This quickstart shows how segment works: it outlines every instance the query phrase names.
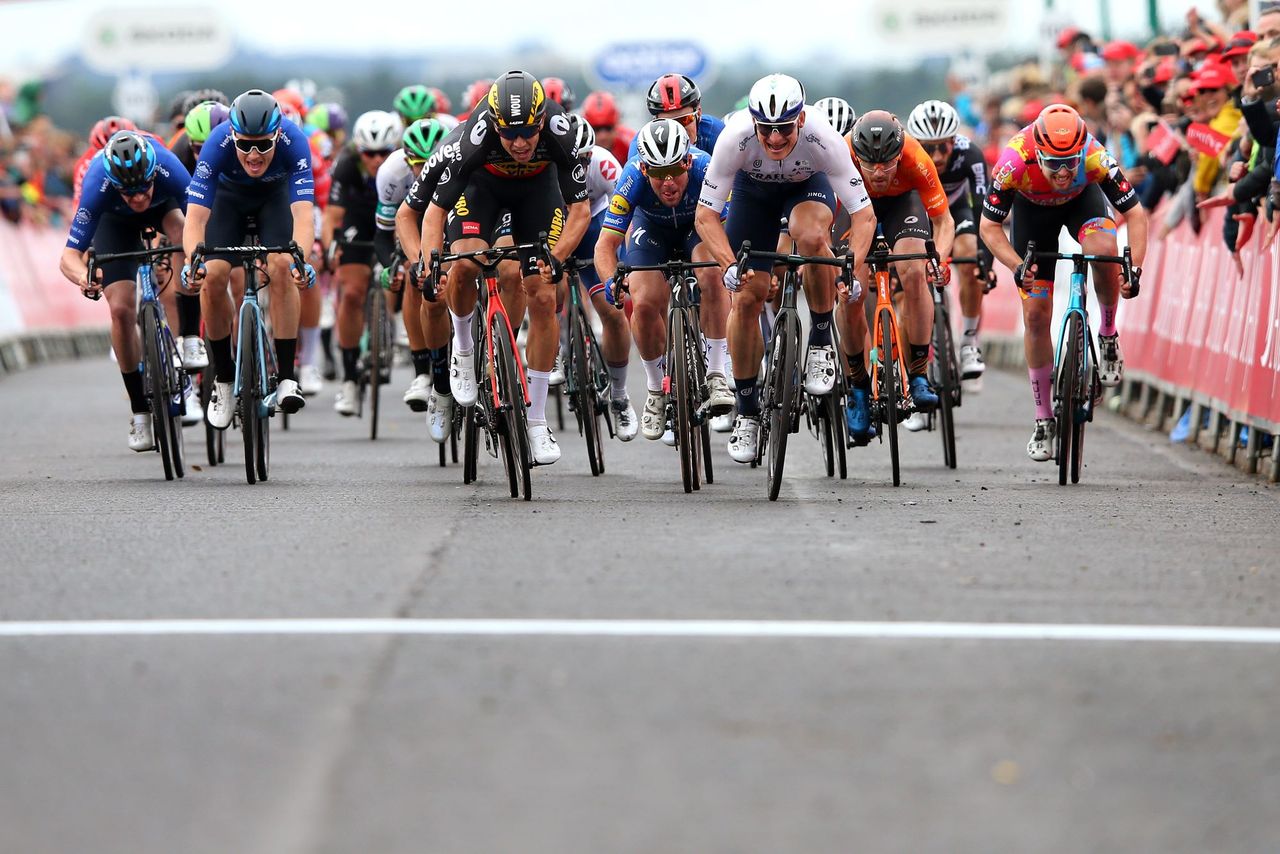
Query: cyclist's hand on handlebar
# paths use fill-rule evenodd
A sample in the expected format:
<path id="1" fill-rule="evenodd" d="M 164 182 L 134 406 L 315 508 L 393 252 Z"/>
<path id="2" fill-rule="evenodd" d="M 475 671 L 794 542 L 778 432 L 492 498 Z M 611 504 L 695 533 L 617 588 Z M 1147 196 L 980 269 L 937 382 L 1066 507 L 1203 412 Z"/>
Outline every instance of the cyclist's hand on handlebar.
<path id="1" fill-rule="evenodd" d="M 1140 280 L 1142 271 L 1141 267 L 1133 266 L 1126 271 L 1122 267 L 1122 281 L 1121 294 L 1126 299 L 1130 299 L 1138 295 L 1140 287 Z"/>
<path id="2" fill-rule="evenodd" d="M 541 258 L 537 259 L 537 267 L 540 277 L 544 283 L 552 284 L 560 282 L 563 276 L 563 263 L 553 255 L 548 255 L 549 263 L 545 260 Z"/>
<path id="3" fill-rule="evenodd" d="M 189 262 L 183 265 L 181 273 L 181 284 L 184 289 L 192 293 L 198 293 L 207 272 L 204 262 L 201 262 L 195 269 Z"/>
<path id="4" fill-rule="evenodd" d="M 296 260 L 291 263 L 291 272 L 295 285 L 300 289 L 307 289 L 313 286 L 316 280 L 316 272 L 313 266 L 309 263 L 305 263 L 300 270 Z"/>
<path id="5" fill-rule="evenodd" d="M 934 264 L 933 269 L 935 274 L 934 279 L 934 283 L 936 287 L 945 287 L 950 283 L 952 276 L 951 265 L 949 260 L 944 260 Z"/>
<path id="6" fill-rule="evenodd" d="M 627 291 L 625 280 L 620 279 L 615 276 L 608 279 L 603 283 L 605 299 L 612 307 L 622 310 L 625 299 L 625 295 Z"/>
<path id="7" fill-rule="evenodd" d="M 1023 262 L 1015 269 L 1014 274 L 1015 282 L 1020 289 L 1026 290 L 1034 283 L 1036 275 L 1038 271 L 1038 264 L 1034 262 L 1030 264 Z"/>
<path id="8" fill-rule="evenodd" d="M 749 285 L 753 280 L 755 275 L 755 271 L 749 268 L 742 272 L 739 271 L 739 265 L 733 262 L 723 273 L 723 281 L 726 289 L 732 293 L 736 293 L 745 285 Z"/>
<path id="9" fill-rule="evenodd" d="M 88 278 L 88 270 L 87 267 L 77 283 L 84 297 L 94 300 L 99 299 L 103 291 L 103 288 L 99 281 L 90 281 Z"/>
<path id="10" fill-rule="evenodd" d="M 864 289 L 860 281 L 855 277 L 851 281 L 847 281 L 842 277 L 836 281 L 837 292 L 843 301 L 847 303 L 853 303 L 858 301 L 864 293 Z"/>

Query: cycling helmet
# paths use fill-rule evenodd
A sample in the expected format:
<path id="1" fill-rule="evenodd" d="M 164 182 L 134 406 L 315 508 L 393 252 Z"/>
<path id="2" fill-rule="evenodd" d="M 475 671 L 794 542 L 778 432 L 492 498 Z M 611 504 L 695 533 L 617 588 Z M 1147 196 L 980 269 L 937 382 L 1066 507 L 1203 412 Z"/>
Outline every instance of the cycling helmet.
<path id="1" fill-rule="evenodd" d="M 428 87 L 429 91 L 434 96 L 435 112 L 448 114 L 452 112 L 452 107 L 451 102 L 447 95 L 440 89 L 436 87 Z"/>
<path id="2" fill-rule="evenodd" d="M 448 132 L 442 123 L 435 118 L 417 120 L 403 133 L 403 147 L 406 158 L 411 164 L 428 160 L 440 142 Z"/>
<path id="3" fill-rule="evenodd" d="M 918 140 L 934 141 L 951 139 L 959 132 L 959 117 L 957 111 L 948 103 L 938 100 L 930 100 L 922 103 L 912 110 L 907 120 L 906 131 Z"/>
<path id="4" fill-rule="evenodd" d="M 376 110 L 364 113 L 358 117 L 354 124 L 352 136 L 356 149 L 361 152 L 390 151 L 400 146 L 404 130 L 398 116 L 390 112 Z"/>
<path id="5" fill-rule="evenodd" d="M 896 117 L 886 111 L 876 110 L 867 113 L 857 120 L 852 131 L 852 147 L 859 160 L 866 163 L 886 163 L 892 161 L 902 153 L 905 143 L 904 129 Z"/>
<path id="6" fill-rule="evenodd" d="M 185 121 L 185 129 L 190 142 L 194 144 L 203 144 L 208 138 L 212 130 L 220 124 L 228 119 L 229 111 L 227 107 L 214 101 L 208 101 L 196 105 L 187 114 Z"/>
<path id="7" fill-rule="evenodd" d="M 306 105 L 304 97 L 297 89 L 287 87 L 276 90 L 272 95 L 275 99 L 282 112 L 290 112 L 299 116 L 305 115 Z"/>
<path id="8" fill-rule="evenodd" d="M 832 127 L 842 136 L 849 133 L 857 117 L 855 112 L 848 102 L 838 97 L 826 97 L 817 101 L 814 106 L 825 114 Z"/>
<path id="9" fill-rule="evenodd" d="M 283 88 L 298 94 L 302 100 L 302 113 L 308 107 L 314 103 L 314 99 L 318 88 L 314 80 L 307 78 L 291 78 L 285 83 Z"/>
<path id="10" fill-rule="evenodd" d="M 805 89 L 794 77 L 775 73 L 761 79 L 752 86 L 748 98 L 748 108 L 755 121 L 767 123 L 783 123 L 795 120 L 802 114 L 805 104 Z"/>
<path id="11" fill-rule="evenodd" d="M 230 120 L 232 129 L 237 135 L 254 136 L 261 136 L 273 134 L 280 128 L 282 119 L 281 109 L 273 96 L 260 89 L 251 89 L 236 97 L 230 106 Z"/>
<path id="12" fill-rule="evenodd" d="M 171 101 L 169 107 L 167 115 L 176 123 L 181 121 L 185 117 L 187 101 L 195 94 L 192 90 L 184 90 L 177 93 Z"/>
<path id="13" fill-rule="evenodd" d="M 613 97 L 610 93 L 602 91 L 596 91 L 589 94 L 583 102 L 581 112 L 594 129 L 615 127 L 619 120 L 619 110 Z"/>
<path id="14" fill-rule="evenodd" d="M 205 102 L 215 102 L 227 106 L 229 103 L 224 93 L 219 90 L 207 88 L 192 92 L 184 105 L 184 115 L 187 114 L 198 105 Z"/>
<path id="15" fill-rule="evenodd" d="M 642 127 L 637 136 L 637 145 L 641 161 L 648 167 L 657 168 L 673 166 L 683 162 L 689 154 L 690 144 L 688 134 L 680 122 L 673 119 L 655 119 Z"/>
<path id="16" fill-rule="evenodd" d="M 1078 154 L 1084 147 L 1088 137 L 1088 132 L 1085 124 L 1074 108 L 1064 104 L 1051 104 L 1043 109 L 1033 124 L 1033 140 L 1037 149 L 1037 153 L 1048 157 L 1063 158 Z"/>
<path id="17" fill-rule="evenodd" d="M 468 113 L 478 105 L 487 99 L 489 91 L 493 84 L 493 80 L 475 80 L 463 93 L 463 99 L 467 104 Z"/>
<path id="18" fill-rule="evenodd" d="M 316 105 L 307 115 L 307 121 L 318 130 L 328 133 L 344 130 L 347 125 L 347 116 L 343 107 L 336 103 L 322 103 Z"/>
<path id="19" fill-rule="evenodd" d="M 543 79 L 542 83 L 545 95 L 550 100 L 559 104 L 567 111 L 572 110 L 577 102 L 573 90 L 559 77 L 548 77 Z"/>
<path id="20" fill-rule="evenodd" d="M 582 115 L 574 114 L 570 116 L 575 142 L 575 151 L 579 157 L 589 156 L 596 143 L 595 131 Z"/>
<path id="21" fill-rule="evenodd" d="M 151 182 L 157 167 L 157 156 L 151 142 L 136 131 L 121 131 L 111 137 L 103 151 L 106 175 L 113 186 L 122 189 L 130 189 L 142 187 Z"/>
<path id="22" fill-rule="evenodd" d="M 434 113 L 437 109 L 434 95 L 425 85 L 417 84 L 403 87 L 397 94 L 393 101 L 393 110 L 397 113 L 407 122 L 412 122 Z"/>
<path id="23" fill-rule="evenodd" d="M 701 100 L 701 92 L 696 83 L 689 76 L 672 73 L 664 75 L 653 82 L 647 94 L 646 105 L 651 115 L 656 116 L 662 112 L 690 108 L 699 108 Z"/>
<path id="24" fill-rule="evenodd" d="M 497 128 L 520 128 L 535 125 L 543 118 L 546 108 L 546 98 L 542 85 L 533 75 L 521 70 L 513 70 L 504 74 L 491 86 L 488 96 L 488 110 Z"/>
<path id="25" fill-rule="evenodd" d="M 120 116 L 109 116 L 102 119 L 95 124 L 90 132 L 89 139 L 90 148 L 94 150 L 100 150 L 104 148 L 110 138 L 116 133 L 122 130 L 137 130 L 135 123 L 128 119 Z"/>

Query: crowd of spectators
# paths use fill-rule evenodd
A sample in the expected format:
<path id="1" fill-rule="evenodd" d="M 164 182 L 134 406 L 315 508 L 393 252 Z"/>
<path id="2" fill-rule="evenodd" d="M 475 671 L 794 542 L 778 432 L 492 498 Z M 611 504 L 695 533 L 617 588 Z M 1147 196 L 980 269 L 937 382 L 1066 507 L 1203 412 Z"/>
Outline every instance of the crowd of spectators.
<path id="1" fill-rule="evenodd" d="M 58 224 L 63 223 L 70 212 L 72 200 L 72 173 L 75 161 L 83 145 L 83 140 L 55 127 L 48 117 L 41 113 L 39 103 L 40 87 L 34 83 L 18 86 L 0 79 L 0 216 L 13 223 Z"/>

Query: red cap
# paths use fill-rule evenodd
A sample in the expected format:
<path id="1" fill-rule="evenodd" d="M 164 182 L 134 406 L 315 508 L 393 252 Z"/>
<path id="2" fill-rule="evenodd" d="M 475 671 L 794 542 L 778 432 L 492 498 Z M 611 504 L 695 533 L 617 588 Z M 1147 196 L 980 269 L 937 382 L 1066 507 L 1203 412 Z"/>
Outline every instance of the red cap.
<path id="1" fill-rule="evenodd" d="M 1258 35 L 1250 31 L 1246 30 L 1235 33 L 1227 44 L 1222 56 L 1226 59 L 1247 55 L 1249 51 L 1256 43 L 1258 39 Z"/>
<path id="2" fill-rule="evenodd" d="M 1235 87 L 1238 83 L 1237 79 L 1229 66 L 1216 62 L 1207 64 L 1193 76 L 1193 88 L 1198 91 L 1205 91 L 1219 89 L 1227 89 Z"/>
<path id="3" fill-rule="evenodd" d="M 1199 53 L 1205 53 L 1209 51 L 1209 46 L 1203 38 L 1196 37 L 1185 42 L 1182 47 L 1182 55 L 1187 56 Z"/>
<path id="4" fill-rule="evenodd" d="M 1065 49 L 1080 36 L 1084 33 L 1076 27 L 1067 27 L 1060 32 L 1057 41 L 1057 47 L 1060 49 Z"/>
<path id="5" fill-rule="evenodd" d="M 1160 61 L 1156 66 L 1152 82 L 1156 84 L 1163 84 L 1168 82 L 1174 78 L 1177 70 L 1176 61 L 1171 55 Z"/>
<path id="6" fill-rule="evenodd" d="M 1137 46 L 1130 42 L 1126 41 L 1111 41 L 1103 49 L 1101 53 L 1104 60 L 1111 61 L 1128 61 L 1136 59 L 1142 53 Z"/>
<path id="7" fill-rule="evenodd" d="M 1025 104 L 1020 115 L 1020 120 L 1025 124 L 1032 124 L 1043 110 L 1045 106 L 1043 101 L 1036 99 L 1030 99 Z"/>

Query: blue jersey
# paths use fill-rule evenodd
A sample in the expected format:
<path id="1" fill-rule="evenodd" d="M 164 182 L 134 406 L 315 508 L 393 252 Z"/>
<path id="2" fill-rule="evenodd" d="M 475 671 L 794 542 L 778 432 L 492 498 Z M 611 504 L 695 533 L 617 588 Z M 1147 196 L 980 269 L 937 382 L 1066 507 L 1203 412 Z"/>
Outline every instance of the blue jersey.
<path id="1" fill-rule="evenodd" d="M 83 180 L 80 206 L 72 220 L 67 246 L 82 251 L 89 249 L 101 218 L 105 213 L 126 217 L 140 217 L 144 215 L 133 211 L 107 177 L 104 157 L 100 151 L 92 160 Z M 174 202 L 185 209 L 188 187 L 191 177 L 179 158 L 162 145 L 153 143 L 157 159 L 152 197 L 149 210 Z"/>
<path id="2" fill-rule="evenodd" d="M 211 208 L 217 186 L 255 187 L 268 189 L 286 181 L 291 202 L 314 202 L 315 192 L 309 139 L 304 131 L 288 119 L 282 119 L 281 128 L 272 159 L 262 177 L 253 178 L 246 173 L 237 155 L 229 121 L 219 125 L 211 132 L 203 147 L 188 189 L 189 203 Z"/>
<path id="3" fill-rule="evenodd" d="M 697 127 L 697 139 L 693 144 L 698 148 L 708 152 L 713 151 L 715 144 L 725 127 L 724 121 L 716 116 L 704 114 L 700 117 Z M 634 159 L 638 154 L 638 132 L 631 140 L 628 153 L 628 160 Z"/>
<path id="4" fill-rule="evenodd" d="M 621 233 L 626 232 L 636 211 L 642 211 L 650 223 L 678 228 L 692 228 L 704 177 L 711 159 L 709 154 L 697 147 L 691 147 L 693 159 L 687 189 L 676 207 L 668 207 L 662 203 L 641 170 L 639 157 L 629 160 L 617 182 L 615 190 L 605 216 L 602 228 Z"/>

